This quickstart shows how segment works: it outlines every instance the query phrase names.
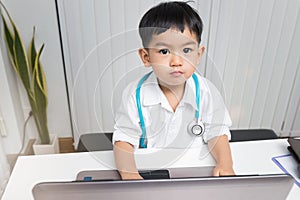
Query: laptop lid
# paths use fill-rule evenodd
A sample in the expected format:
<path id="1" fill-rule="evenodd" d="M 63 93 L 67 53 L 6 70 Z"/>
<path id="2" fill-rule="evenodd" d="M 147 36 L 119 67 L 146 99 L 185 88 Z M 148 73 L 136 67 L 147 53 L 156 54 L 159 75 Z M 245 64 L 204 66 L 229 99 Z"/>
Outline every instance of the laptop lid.
<path id="1" fill-rule="evenodd" d="M 154 200 L 161 199 L 170 199 L 174 200 L 191 199 L 230 199 L 234 200 L 247 199 L 251 200 L 256 199 L 276 199 L 280 200 L 286 198 L 293 184 L 293 178 L 287 175 L 282 174 L 278 175 L 243 176 L 229 177 L 214 177 L 192 178 L 166 179 L 144 180 L 120 181 L 85 181 L 63 182 L 45 182 L 36 184 L 32 191 L 35 200 L 78 200 L 95 199 L 104 200 L 108 199 L 112 200 L 123 199 L 139 200 L 144 199 Z"/>

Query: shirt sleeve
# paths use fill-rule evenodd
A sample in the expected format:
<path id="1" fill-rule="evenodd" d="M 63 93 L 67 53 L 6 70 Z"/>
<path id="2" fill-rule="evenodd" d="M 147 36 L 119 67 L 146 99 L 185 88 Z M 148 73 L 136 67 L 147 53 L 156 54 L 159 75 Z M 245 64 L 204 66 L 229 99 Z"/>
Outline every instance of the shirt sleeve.
<path id="1" fill-rule="evenodd" d="M 113 144 L 117 141 L 121 141 L 130 143 L 135 147 L 133 148 L 138 148 L 139 146 L 139 140 L 141 136 L 141 129 L 139 125 L 139 119 L 138 114 L 135 97 L 135 85 L 136 84 L 132 83 L 125 89 L 122 95 L 122 98 L 120 106 L 115 115 L 115 121 L 113 137 Z"/>
<path id="2" fill-rule="evenodd" d="M 202 120 L 204 123 L 205 127 L 205 131 L 203 135 L 203 139 L 206 144 L 210 139 L 211 139 L 215 137 L 223 135 L 227 135 L 229 140 L 231 139 L 231 136 L 229 128 L 232 124 L 232 122 L 229 114 L 222 97 L 218 90 L 217 89 L 209 80 L 205 79 L 202 83 L 206 86 L 206 90 L 202 91 L 201 92 L 202 97 L 201 101 L 202 115 Z"/>

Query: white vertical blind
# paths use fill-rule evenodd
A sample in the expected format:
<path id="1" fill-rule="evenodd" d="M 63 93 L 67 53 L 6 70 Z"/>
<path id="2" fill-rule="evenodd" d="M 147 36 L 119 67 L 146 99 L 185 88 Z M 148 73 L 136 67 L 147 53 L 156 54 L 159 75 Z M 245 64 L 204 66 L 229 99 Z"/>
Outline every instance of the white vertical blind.
<path id="1" fill-rule="evenodd" d="M 299 98 L 300 90 L 299 53 L 297 49 L 300 41 L 299 6 L 299 0 L 282 1 L 278 0 L 229 0 L 225 1 L 217 0 L 199 0 L 189 4 L 198 10 L 204 22 L 203 45 L 207 46 L 207 53 L 198 68 L 200 72 L 214 83 L 223 95 L 233 121 L 233 128 L 273 128 L 277 133 L 288 134 L 299 134 Z M 131 81 L 141 76 L 146 70 L 139 59 L 137 51 L 141 44 L 137 31 L 138 24 L 141 17 L 148 9 L 162 1 L 152 0 L 59 0 L 59 13 L 61 24 L 69 87 L 73 122 L 75 129 L 75 141 L 81 133 L 94 132 L 113 131 L 113 114 L 120 100 L 122 89 Z"/>
<path id="2" fill-rule="evenodd" d="M 299 59 L 300 55 L 297 49 L 300 44 L 300 36 L 299 32 L 300 26 L 300 20 L 299 11 L 300 1 L 296 0 L 285 1 L 275 0 L 230 0 L 226 1 L 214 0 L 212 6 L 211 31 L 208 54 L 214 61 L 214 65 L 210 63 L 207 66 L 207 77 L 215 82 L 220 90 L 224 89 L 225 102 L 230 111 L 233 122 L 233 128 L 271 128 L 283 135 L 292 134 L 299 134 L 299 90 Z"/>

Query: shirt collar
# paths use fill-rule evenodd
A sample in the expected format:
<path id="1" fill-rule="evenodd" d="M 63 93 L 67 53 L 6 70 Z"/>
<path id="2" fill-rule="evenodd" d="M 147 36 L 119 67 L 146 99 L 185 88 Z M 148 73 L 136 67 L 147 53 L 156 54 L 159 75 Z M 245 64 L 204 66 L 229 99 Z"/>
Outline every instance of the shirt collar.
<path id="1" fill-rule="evenodd" d="M 157 78 L 153 72 L 143 84 L 143 86 L 146 90 L 147 87 L 147 92 L 143 93 L 143 98 L 142 103 L 143 101 L 143 106 L 151 106 L 155 105 L 160 104 L 164 107 L 170 107 L 170 106 L 166 98 L 160 88 L 158 84 Z M 196 111 L 197 109 L 195 91 L 195 85 L 194 81 L 192 77 L 190 77 L 186 82 L 185 90 L 183 98 L 181 103 L 188 104 L 192 106 Z"/>

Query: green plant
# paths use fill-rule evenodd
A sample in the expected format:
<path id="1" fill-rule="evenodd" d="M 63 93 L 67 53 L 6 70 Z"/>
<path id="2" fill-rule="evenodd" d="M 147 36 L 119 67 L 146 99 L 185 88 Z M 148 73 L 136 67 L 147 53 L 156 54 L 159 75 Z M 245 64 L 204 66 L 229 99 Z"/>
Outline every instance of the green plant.
<path id="1" fill-rule="evenodd" d="M 12 28 L 12 32 L 10 29 L 4 16 L 1 11 L 1 16 L 3 21 L 4 29 L 4 35 L 9 58 L 12 66 L 21 80 L 27 93 L 27 94 L 34 118 L 36 126 L 38 131 L 41 144 L 49 144 L 50 140 L 47 121 L 47 103 L 48 105 L 47 96 L 47 88 L 45 74 L 39 59 L 44 47 L 44 43 L 41 47 L 37 53 L 34 40 L 35 28 L 33 28 L 33 34 L 28 51 L 28 56 L 26 52 L 25 46 L 22 40 L 19 32 L 8 11 L 2 2 L 0 0 L 0 3 L 7 15 Z"/>

